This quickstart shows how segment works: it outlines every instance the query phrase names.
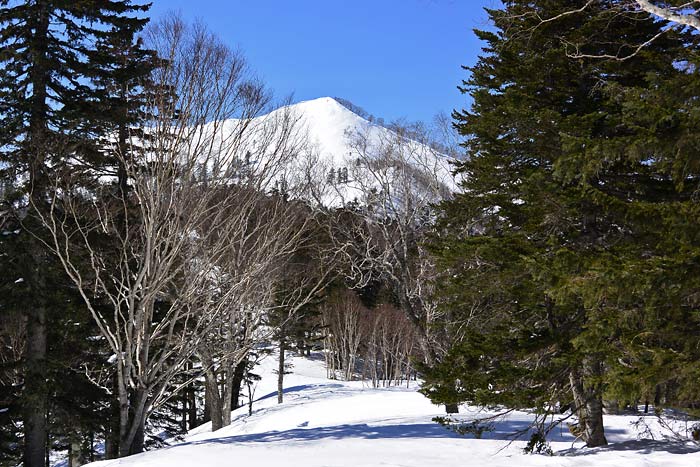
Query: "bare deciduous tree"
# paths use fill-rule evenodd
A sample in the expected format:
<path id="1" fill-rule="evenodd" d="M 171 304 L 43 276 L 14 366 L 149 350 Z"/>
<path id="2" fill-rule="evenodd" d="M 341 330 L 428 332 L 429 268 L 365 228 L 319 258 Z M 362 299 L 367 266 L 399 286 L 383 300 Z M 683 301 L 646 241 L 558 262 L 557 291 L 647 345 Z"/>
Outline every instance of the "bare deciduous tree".
<path id="1" fill-rule="evenodd" d="M 236 189 L 237 194 L 229 205 L 217 204 L 222 219 L 214 229 L 215 235 L 198 256 L 201 262 L 216 264 L 213 271 L 208 268 L 192 276 L 202 278 L 200 290 L 192 307 L 202 316 L 211 321 L 204 336 L 198 343 L 196 353 L 202 364 L 213 430 L 229 424 L 235 387 L 233 381 L 236 367 L 244 360 L 254 347 L 270 340 L 295 316 L 299 309 L 312 300 L 323 289 L 331 270 L 330 251 L 317 244 L 314 232 L 318 230 L 314 213 L 300 201 L 286 199 L 297 194 L 292 192 L 268 194 L 258 189 Z M 319 274 L 310 274 L 308 265 L 298 280 L 292 281 L 290 271 L 295 266 L 299 252 L 314 249 L 308 260 L 323 264 L 315 269 Z"/>
<path id="2" fill-rule="evenodd" d="M 700 31 L 700 1 L 694 0 L 683 2 L 672 2 L 665 0 L 617 0 L 613 2 L 605 2 L 605 6 L 615 14 L 626 15 L 632 18 L 652 16 L 661 20 L 668 22 L 668 27 L 664 28 L 644 42 L 637 43 L 623 44 L 617 54 L 588 54 L 580 51 L 580 44 L 568 44 L 574 50 L 568 54 L 573 58 L 590 58 L 611 59 L 623 61 L 633 58 L 642 50 L 671 29 L 688 29 Z M 597 3 L 601 3 L 601 0 L 588 0 L 579 7 L 564 11 L 556 15 L 548 17 L 542 17 L 535 9 L 525 13 L 521 16 L 529 16 L 538 19 L 537 27 L 543 24 L 554 22 L 568 16 L 585 13 L 588 9 Z"/>
<path id="3" fill-rule="evenodd" d="M 364 366 L 363 371 L 365 375 L 369 375 L 374 387 L 382 386 L 399 385 L 405 380 L 409 382 L 412 371 L 412 359 L 418 359 L 422 356 L 419 349 L 420 340 L 415 328 L 402 311 L 388 304 L 383 304 L 366 316 L 363 325 L 363 333 L 365 337 L 363 356 Z"/>
<path id="4" fill-rule="evenodd" d="M 363 322 L 368 311 L 363 305 L 354 292 L 348 290 L 344 290 L 322 306 L 321 320 L 322 325 L 325 330 L 324 342 L 326 362 L 326 367 L 329 378 L 336 379 L 341 374 L 344 380 L 352 380 L 356 370 L 356 362 L 360 352 L 361 346 L 365 338 L 363 334 Z"/>
<path id="5" fill-rule="evenodd" d="M 364 130 L 350 134 L 353 161 L 349 161 L 348 180 L 337 186 L 338 194 L 348 206 L 353 198 L 358 202 L 352 215 L 338 223 L 334 238 L 344 247 L 351 278 L 359 286 L 373 279 L 379 279 L 390 285 L 401 309 L 414 326 L 427 361 L 432 361 L 436 354 L 438 343 L 431 326 L 437 309 L 431 295 L 434 275 L 434 264 L 423 244 L 427 232 L 433 220 L 432 206 L 449 196 L 453 183 L 446 158 L 430 141 L 426 129 L 419 126 L 410 127 L 394 126 L 391 130 L 371 126 Z"/>
<path id="6" fill-rule="evenodd" d="M 421 358 L 419 347 L 419 339 L 414 327 L 402 311 L 389 304 L 383 304 L 371 309 L 364 306 L 355 292 L 345 289 L 322 307 L 321 319 L 325 333 L 324 342 L 327 372 L 330 378 L 354 379 L 361 371 L 362 380 L 371 380 L 373 387 L 397 385 L 410 378 L 412 371 L 411 358 Z"/>
<path id="7" fill-rule="evenodd" d="M 50 246 L 78 289 L 112 351 L 116 372 L 114 392 L 119 401 L 119 456 L 142 451 L 145 421 L 149 412 L 171 396 L 166 391 L 173 378 L 196 352 L 205 363 L 204 370 L 220 363 L 223 357 L 234 363 L 241 352 L 250 347 L 264 309 L 275 267 L 271 259 L 294 248 L 299 233 L 287 230 L 288 236 L 270 236 L 271 230 L 282 225 L 278 219 L 288 213 L 282 202 L 267 196 L 266 191 L 284 172 L 289 160 L 297 155 L 299 148 L 294 117 L 289 110 L 277 111 L 274 118 L 259 118 L 270 109 L 270 96 L 249 71 L 243 56 L 227 48 L 201 26 L 189 27 L 173 16 L 151 27 L 146 39 L 165 61 L 153 74 L 150 98 L 138 130 L 123 144 L 115 144 L 111 151 L 127 181 L 127 191 L 116 194 L 113 181 L 89 169 L 57 174 L 49 213 L 42 218 L 52 237 Z M 257 226 L 250 213 L 266 203 L 265 218 Z M 216 345 L 235 330 L 234 340 L 220 347 Z M 89 187 L 84 180 L 92 178 L 94 182 Z"/>

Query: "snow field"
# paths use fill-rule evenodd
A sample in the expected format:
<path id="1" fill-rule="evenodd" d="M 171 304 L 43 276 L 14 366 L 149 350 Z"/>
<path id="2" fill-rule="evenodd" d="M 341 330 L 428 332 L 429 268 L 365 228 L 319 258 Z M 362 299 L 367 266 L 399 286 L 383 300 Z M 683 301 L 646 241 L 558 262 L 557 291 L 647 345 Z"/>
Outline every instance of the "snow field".
<path id="1" fill-rule="evenodd" d="M 389 466 L 413 467 L 438 466 L 488 466 L 499 467 L 572 466 L 677 467 L 700 466 L 700 452 L 694 443 L 663 440 L 663 431 L 652 416 L 647 418 L 657 440 L 637 440 L 638 434 L 632 424 L 639 418 L 635 416 L 605 416 L 609 447 L 587 450 L 564 428 L 557 430 L 551 440 L 556 456 L 527 455 L 522 452 L 525 441 L 508 442 L 508 434 L 526 426 L 533 416 L 519 411 L 495 424 L 495 430 L 484 434 L 482 439 L 458 436 L 432 421 L 433 416 L 442 415 L 442 409 L 432 404 L 413 387 L 372 389 L 362 382 L 328 381 L 322 361 L 296 357 L 289 359 L 293 364 L 293 374 L 285 376 L 285 402 L 279 406 L 276 401 L 275 355 L 271 355 L 264 360 L 258 371 L 262 378 L 255 389 L 253 414 L 248 417 L 247 406 L 234 411 L 232 425 L 212 433 L 206 424 L 192 431 L 183 442 L 170 447 L 125 458 L 94 463 L 93 467 L 141 466 L 156 467 L 201 467 L 233 465 L 303 467 L 323 466 L 342 467 Z M 461 409 L 463 417 L 488 415 L 466 407 Z"/>

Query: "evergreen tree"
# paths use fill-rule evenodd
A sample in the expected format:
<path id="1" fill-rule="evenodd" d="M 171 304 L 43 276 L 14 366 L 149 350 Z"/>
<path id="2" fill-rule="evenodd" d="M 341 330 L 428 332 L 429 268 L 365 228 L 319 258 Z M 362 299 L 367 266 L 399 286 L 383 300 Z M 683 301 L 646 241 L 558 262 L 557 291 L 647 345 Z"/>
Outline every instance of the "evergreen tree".
<path id="1" fill-rule="evenodd" d="M 0 415 L 0 464 L 8 465 L 12 462 L 17 465 L 21 459 L 21 419 L 22 358 L 24 345 L 25 327 L 22 314 L 24 296 L 18 285 L 22 283 L 17 266 L 18 261 L 21 261 L 21 253 L 15 248 L 19 230 L 17 225 L 5 215 L 0 215 L 0 228 L 4 234 L 0 236 L 0 267 L 3 272 L 3 278 L 0 282 L 0 337 Z M 9 255 L 16 252 L 16 255 Z"/>
<path id="2" fill-rule="evenodd" d="M 47 402 L 46 414 L 48 449 L 55 451 L 72 450 L 74 455 L 86 459 L 91 458 L 93 452 L 90 440 L 104 432 L 103 421 L 106 415 L 103 409 L 109 403 L 109 396 L 104 389 L 91 381 L 86 375 L 87 370 L 93 375 L 108 374 L 111 369 L 107 362 L 109 355 L 95 325 L 76 290 L 69 284 L 62 268 L 54 262 L 48 262 L 43 272 L 52 288 L 44 292 L 51 306 L 47 310 L 47 349 L 45 386 Z M 0 457 L 9 464 L 20 464 L 22 443 L 21 424 L 23 407 L 29 403 L 23 377 L 26 358 L 24 317 L 27 298 L 27 249 L 30 245 L 16 218 L 3 225 L 3 234 L 0 238 L 0 264 L 5 274 L 0 284 L 1 299 L 0 304 L 0 338 L 2 342 L 0 376 L 3 388 L 0 394 L 3 409 L 0 433 Z"/>
<path id="3" fill-rule="evenodd" d="M 468 327 L 441 363 L 429 370 L 423 391 L 437 402 L 464 402 L 538 408 L 544 414 L 555 408 L 571 407 L 578 415 L 578 425 L 573 429 L 590 447 L 606 443 L 602 424 L 603 398 L 610 389 L 611 371 L 629 363 L 629 343 L 650 325 L 642 309 L 661 311 L 651 303 L 649 270 L 659 266 L 644 256 L 651 245 L 674 244 L 661 233 L 680 224 L 687 244 L 697 245 L 693 229 L 681 220 L 697 208 L 685 202 L 683 215 L 667 201 L 687 199 L 692 190 L 687 183 L 689 174 L 675 175 L 672 167 L 693 171 L 686 163 L 696 149 L 678 156 L 678 131 L 682 129 L 686 145 L 693 148 L 692 117 L 677 117 L 685 123 L 641 124 L 634 119 L 650 115 L 648 106 L 656 107 L 655 115 L 669 117 L 676 103 L 655 101 L 665 95 L 660 89 L 678 81 L 687 82 L 696 79 L 678 61 L 687 55 L 690 39 L 671 32 L 626 62 L 584 58 L 590 56 L 612 55 L 627 43 L 642 43 L 657 34 L 662 26 L 650 18 L 631 18 L 618 15 L 602 1 L 580 14 L 568 15 L 547 24 L 537 20 L 582 7 L 585 1 L 534 1 L 506 1 L 501 10 L 487 10 L 497 30 L 475 32 L 488 45 L 461 90 L 473 97 L 472 109 L 454 113 L 458 128 L 466 140 L 468 160 L 460 164 L 464 192 L 443 206 L 442 227 L 432 246 L 445 271 L 443 290 L 449 317 Z M 567 55 L 571 44 L 579 44 L 577 60 Z M 658 214 L 673 211 L 675 215 L 663 222 Z M 692 89 L 685 96 L 685 105 L 690 111 Z M 663 317 L 667 325 L 675 320 Z"/>
<path id="4" fill-rule="evenodd" d="M 52 173 L 66 168 L 69 156 L 73 166 L 79 161 L 88 168 L 93 167 L 99 154 L 99 134 L 106 126 L 99 123 L 111 119 L 110 115 L 101 114 L 99 122 L 90 107 L 104 100 L 105 91 L 99 87 L 99 77 L 104 78 L 111 72 L 99 59 L 108 55 L 98 52 L 97 43 L 108 42 L 114 37 L 132 37 L 148 20 L 133 15 L 147 10 L 147 6 L 134 5 L 130 0 L 94 0 L 90 1 L 46 0 L 17 1 L 3 0 L 0 4 L 0 116 L 0 149 L 4 163 L 0 176 L 14 186 L 11 194 L 4 194 L 22 222 L 22 238 L 25 243 L 25 298 L 21 301 L 26 319 L 26 348 L 24 354 L 23 418 L 24 436 L 24 466 L 39 466 L 45 464 L 47 428 L 49 365 L 47 361 L 49 316 L 53 319 L 52 309 L 61 306 L 53 301 L 52 294 L 60 285 L 51 281 L 50 270 L 54 261 L 40 240 L 43 233 L 37 214 L 46 209 L 46 197 L 50 190 Z"/>

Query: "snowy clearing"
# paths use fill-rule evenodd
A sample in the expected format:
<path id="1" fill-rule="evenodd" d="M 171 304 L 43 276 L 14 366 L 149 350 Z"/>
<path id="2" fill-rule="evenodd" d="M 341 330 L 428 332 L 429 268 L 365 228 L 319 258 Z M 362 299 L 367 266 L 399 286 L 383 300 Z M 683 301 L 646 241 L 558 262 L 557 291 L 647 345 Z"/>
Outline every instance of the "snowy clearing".
<path id="1" fill-rule="evenodd" d="M 121 459 L 92 463 L 92 467 L 123 466 L 176 467 L 195 466 L 200 467 L 234 465 L 243 462 L 256 467 L 363 466 L 561 466 L 700 466 L 700 452 L 696 444 L 666 439 L 654 416 L 646 417 L 656 440 L 642 439 L 634 425 L 638 416 L 606 416 L 606 432 L 610 445 L 604 448 L 586 449 L 563 427 L 551 440 L 556 456 L 522 454 L 525 441 L 507 442 L 508 434 L 527 426 L 532 417 L 525 413 L 515 413 L 495 425 L 495 430 L 478 439 L 456 435 L 434 422 L 432 418 L 442 414 L 441 408 L 433 405 L 413 387 L 372 389 L 361 382 L 328 381 L 322 361 L 294 357 L 293 373 L 285 377 L 285 401 L 281 406 L 276 403 L 274 366 L 275 358 L 271 355 L 262 364 L 261 373 L 264 379 L 258 384 L 252 417 L 245 407 L 235 410 L 232 425 L 213 433 L 207 424 L 193 430 L 184 441 L 169 447 Z M 462 408 L 462 416 L 478 415 L 468 408 Z"/>

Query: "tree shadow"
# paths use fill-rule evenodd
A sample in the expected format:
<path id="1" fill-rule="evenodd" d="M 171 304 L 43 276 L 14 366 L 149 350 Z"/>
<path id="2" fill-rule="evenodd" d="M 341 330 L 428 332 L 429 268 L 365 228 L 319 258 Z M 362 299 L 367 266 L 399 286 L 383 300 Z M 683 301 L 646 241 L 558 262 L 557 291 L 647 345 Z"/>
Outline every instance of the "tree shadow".
<path id="1" fill-rule="evenodd" d="M 240 435 L 219 438 L 192 442 L 191 444 L 206 444 L 210 443 L 221 444 L 244 443 L 289 442 L 299 442 L 334 439 L 346 439 L 350 438 L 361 439 L 394 439 L 417 438 L 459 438 L 460 436 L 453 433 L 439 425 L 433 424 L 396 425 L 378 426 L 370 426 L 366 424 L 346 424 L 334 426 L 311 428 L 299 428 L 281 431 L 271 431 L 260 433 Z"/>
<path id="2" fill-rule="evenodd" d="M 639 439 L 609 444 L 609 445 L 596 448 L 574 448 L 558 451 L 556 455 L 574 457 L 592 455 L 603 452 L 615 452 L 634 451 L 643 454 L 649 454 L 657 452 L 665 452 L 671 454 L 688 454 L 700 452 L 700 445 L 692 441 Z"/>
<path id="3" fill-rule="evenodd" d="M 293 353 L 296 358 L 302 358 L 306 360 L 315 361 L 321 361 L 325 362 L 326 358 L 323 352 L 317 351 L 312 351 L 310 355 L 302 355 L 297 352 Z"/>
<path id="4" fill-rule="evenodd" d="M 283 389 L 283 394 L 287 394 L 309 390 L 321 388 L 328 389 L 336 389 L 345 388 L 345 386 L 341 384 L 337 383 L 332 383 L 328 384 L 322 383 L 324 384 L 310 384 L 300 385 L 288 387 Z M 277 391 L 273 391 L 258 398 L 255 402 L 264 400 L 273 397 L 277 397 Z M 328 391 L 332 393 L 334 391 Z"/>
<path id="5" fill-rule="evenodd" d="M 408 424 L 373 426 L 365 424 L 346 424 L 326 427 L 306 428 L 297 428 L 289 430 L 237 435 L 191 442 L 182 444 L 224 444 L 247 443 L 290 442 L 302 442 L 322 440 L 357 439 L 422 439 L 427 438 L 464 439 L 465 436 L 457 434 L 436 423 L 421 423 L 417 424 Z M 513 433 L 527 431 L 530 424 L 526 421 L 504 421 L 497 424 L 492 432 L 484 433 L 483 439 L 511 440 Z"/>

